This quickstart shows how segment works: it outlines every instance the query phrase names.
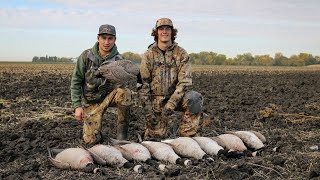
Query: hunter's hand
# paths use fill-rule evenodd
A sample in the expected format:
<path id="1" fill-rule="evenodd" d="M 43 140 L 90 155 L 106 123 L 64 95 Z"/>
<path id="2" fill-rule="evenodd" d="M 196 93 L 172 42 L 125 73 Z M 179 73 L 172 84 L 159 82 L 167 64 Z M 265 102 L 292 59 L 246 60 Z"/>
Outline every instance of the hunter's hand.
<path id="1" fill-rule="evenodd" d="M 81 121 L 84 115 L 84 111 L 82 107 L 79 107 L 75 109 L 75 119 L 79 121 Z"/>
<path id="2" fill-rule="evenodd" d="M 167 103 L 164 108 L 164 114 L 168 116 L 173 114 L 174 112 L 174 107 L 171 103 Z"/>

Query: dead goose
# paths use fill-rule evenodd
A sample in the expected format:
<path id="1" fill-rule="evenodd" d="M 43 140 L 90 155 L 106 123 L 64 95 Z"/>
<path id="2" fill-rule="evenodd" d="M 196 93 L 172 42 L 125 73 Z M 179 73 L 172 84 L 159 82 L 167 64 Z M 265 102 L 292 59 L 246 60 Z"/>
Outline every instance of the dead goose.
<path id="1" fill-rule="evenodd" d="M 89 152 L 81 148 L 77 148 L 57 149 L 53 149 L 47 148 L 48 150 L 49 155 L 49 159 L 52 163 L 55 166 L 61 169 L 67 169 L 80 170 L 86 172 L 91 172 L 96 173 L 100 169 L 96 167 L 93 163 L 93 159 Z M 54 158 L 53 154 L 57 154 Z"/>
<path id="2" fill-rule="evenodd" d="M 217 142 L 217 144 L 224 148 L 226 148 L 226 145 L 222 139 L 216 136 L 217 137 L 209 137 L 212 139 L 216 142 Z"/>
<path id="3" fill-rule="evenodd" d="M 197 159 L 197 160 L 202 159 L 208 159 L 212 161 L 214 160 L 211 158 L 204 152 L 196 141 L 189 137 L 178 137 L 180 138 L 173 139 L 169 139 L 161 141 L 162 142 L 169 144 L 173 147 L 174 151 L 179 155 L 183 157 L 187 157 Z"/>
<path id="4" fill-rule="evenodd" d="M 119 150 L 112 146 L 100 144 L 97 144 L 87 150 L 91 153 L 93 153 L 99 157 L 103 160 L 105 160 L 101 162 L 103 163 L 99 163 L 102 160 L 94 160 L 99 162 L 97 163 L 99 164 L 102 165 L 108 165 L 114 167 L 122 167 L 127 165 L 124 165 L 129 163 L 128 160 L 123 157 L 121 152 Z"/>
<path id="5" fill-rule="evenodd" d="M 230 131 L 226 132 L 229 133 L 239 137 L 248 147 L 253 149 L 256 150 L 260 149 L 264 147 L 264 145 L 260 139 L 253 133 L 249 131 Z"/>
<path id="6" fill-rule="evenodd" d="M 233 150 L 243 152 L 247 150 L 247 148 L 244 144 L 242 140 L 238 137 L 232 134 L 222 134 L 218 136 L 213 139 L 220 139 L 225 147 L 225 148 L 229 150 Z M 219 141 L 217 141 L 217 143 L 222 146 L 223 145 L 219 144 Z"/>
<path id="7" fill-rule="evenodd" d="M 104 64 L 100 66 L 98 70 L 99 70 L 100 74 L 104 77 L 109 81 L 113 83 L 118 87 L 122 86 L 124 84 L 129 81 L 134 81 L 139 73 L 139 69 L 138 66 L 131 61 L 129 60 L 120 60 L 118 61 L 113 61 L 107 64 Z"/>
<path id="8" fill-rule="evenodd" d="M 263 142 L 261 143 L 266 143 L 267 139 L 266 141 L 266 137 L 259 132 L 252 130 L 249 131 L 253 133 Z"/>
<path id="9" fill-rule="evenodd" d="M 221 146 L 216 142 L 212 139 L 208 137 L 192 137 L 200 146 L 202 150 L 206 153 L 210 155 L 219 155 L 223 153 L 224 148 Z"/>
<path id="10" fill-rule="evenodd" d="M 158 160 L 171 163 L 174 164 L 178 164 L 187 166 L 192 164 L 193 163 L 189 160 L 184 160 L 182 159 L 176 154 L 171 146 L 167 144 L 161 142 L 147 141 L 143 141 L 142 144 L 143 145 L 149 150 L 152 156 L 153 157 Z"/>
<path id="11" fill-rule="evenodd" d="M 110 138 L 110 141 L 113 146 L 119 150 L 120 150 L 124 158 L 130 161 L 133 160 L 139 161 L 141 162 L 145 162 L 149 159 L 151 159 L 151 155 L 148 149 L 142 145 L 138 143 L 122 140 L 118 140 Z"/>
<path id="12" fill-rule="evenodd" d="M 165 165 L 161 164 L 158 163 L 151 160 L 151 155 L 149 151 L 146 147 L 139 143 L 132 142 L 123 140 L 118 140 L 110 138 L 110 143 L 116 148 L 121 151 L 121 152 L 124 157 L 125 158 L 130 161 L 134 160 L 137 161 L 144 162 L 162 171 L 165 171 L 166 169 Z"/>
<path id="13" fill-rule="evenodd" d="M 119 150 L 114 147 L 109 145 L 97 144 L 87 150 L 93 155 L 93 157 L 94 161 L 100 165 L 108 165 L 114 167 L 122 167 L 129 168 L 133 167 L 134 172 L 142 173 L 143 169 L 144 168 L 140 165 L 136 165 L 134 168 L 133 165 L 133 164 L 128 161 L 128 160 L 124 158 L 120 150 Z"/>

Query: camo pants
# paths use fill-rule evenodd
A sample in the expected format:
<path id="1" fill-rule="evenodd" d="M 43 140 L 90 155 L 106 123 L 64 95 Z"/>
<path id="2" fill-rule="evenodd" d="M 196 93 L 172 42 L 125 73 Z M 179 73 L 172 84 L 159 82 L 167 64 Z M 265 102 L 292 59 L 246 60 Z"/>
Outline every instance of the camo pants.
<path id="1" fill-rule="evenodd" d="M 84 122 L 83 127 L 83 139 L 86 144 L 93 144 L 97 142 L 101 139 L 101 129 L 102 119 L 103 115 L 107 108 L 108 107 L 130 106 L 131 106 L 131 92 L 129 89 L 123 88 L 117 88 L 107 95 L 105 99 L 100 103 L 94 104 L 89 104 L 84 107 L 84 109 L 85 117 L 83 118 Z M 117 124 L 122 123 L 124 122 L 118 122 L 120 121 L 124 121 L 124 119 L 118 117 L 118 121 Z M 118 115 L 120 110 L 124 108 L 118 108 Z"/>
<path id="2" fill-rule="evenodd" d="M 197 132 L 201 115 L 203 103 L 203 98 L 201 94 L 195 91 L 188 91 L 184 96 L 181 101 L 175 109 L 175 111 L 182 111 L 183 113 L 180 123 L 179 130 L 179 136 L 194 136 Z M 168 117 L 162 115 L 161 110 L 164 106 L 165 102 L 161 101 L 161 97 L 155 97 L 153 104 L 154 114 L 150 115 L 150 114 L 146 116 L 145 131 L 144 138 L 165 138 L 168 134 Z"/>

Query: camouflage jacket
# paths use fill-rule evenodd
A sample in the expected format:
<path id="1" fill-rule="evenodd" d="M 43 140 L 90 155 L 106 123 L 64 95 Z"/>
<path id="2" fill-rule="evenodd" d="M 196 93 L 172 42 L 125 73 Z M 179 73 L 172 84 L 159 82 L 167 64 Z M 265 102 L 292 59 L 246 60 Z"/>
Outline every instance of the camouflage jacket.
<path id="1" fill-rule="evenodd" d="M 91 103 L 96 103 L 102 100 L 112 88 L 112 85 L 106 81 L 103 77 L 96 74 L 96 70 L 103 64 L 113 60 L 122 59 L 120 55 L 115 44 L 108 56 L 104 59 L 99 55 L 98 48 L 98 41 L 93 47 L 93 48 L 85 50 L 79 57 L 74 68 L 71 81 L 71 95 L 72 105 L 74 108 L 82 106 L 82 101 L 84 104 Z"/>
<path id="2" fill-rule="evenodd" d="M 175 108 L 184 95 L 188 88 L 192 83 L 191 72 L 189 58 L 187 52 L 176 43 L 172 44 L 164 53 L 158 48 L 157 43 L 155 43 L 149 47 L 149 48 L 144 54 L 140 67 L 140 71 L 142 80 L 142 87 L 139 92 L 143 101 L 143 105 L 146 111 L 157 111 L 161 112 L 162 107 L 167 103 L 170 103 L 173 108 Z"/>

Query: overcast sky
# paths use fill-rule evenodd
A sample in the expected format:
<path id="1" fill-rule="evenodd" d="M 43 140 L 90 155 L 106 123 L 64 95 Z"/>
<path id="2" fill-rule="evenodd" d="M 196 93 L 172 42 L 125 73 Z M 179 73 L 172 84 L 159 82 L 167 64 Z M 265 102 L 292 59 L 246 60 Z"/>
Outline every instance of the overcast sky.
<path id="1" fill-rule="evenodd" d="M 80 55 L 82 51 L 93 46 L 95 42 L 98 29 L 101 24 L 113 24 L 117 30 L 117 45 L 120 53 L 128 51 L 142 54 L 153 40 L 150 35 L 157 19 L 163 17 L 168 17 L 172 19 L 175 27 L 178 31 L 177 42 L 189 52 L 211 51 L 231 57 L 249 52 L 254 55 L 269 54 L 273 57 L 276 52 L 282 52 L 286 57 L 304 52 L 320 56 L 320 0 L 188 0 L 159 0 L 155 1 L 149 0 L 92 0 L 88 1 L 78 0 L 0 0 L 0 61 L 15 60 L 31 61 L 33 56 L 41 56 L 76 57 Z"/>

